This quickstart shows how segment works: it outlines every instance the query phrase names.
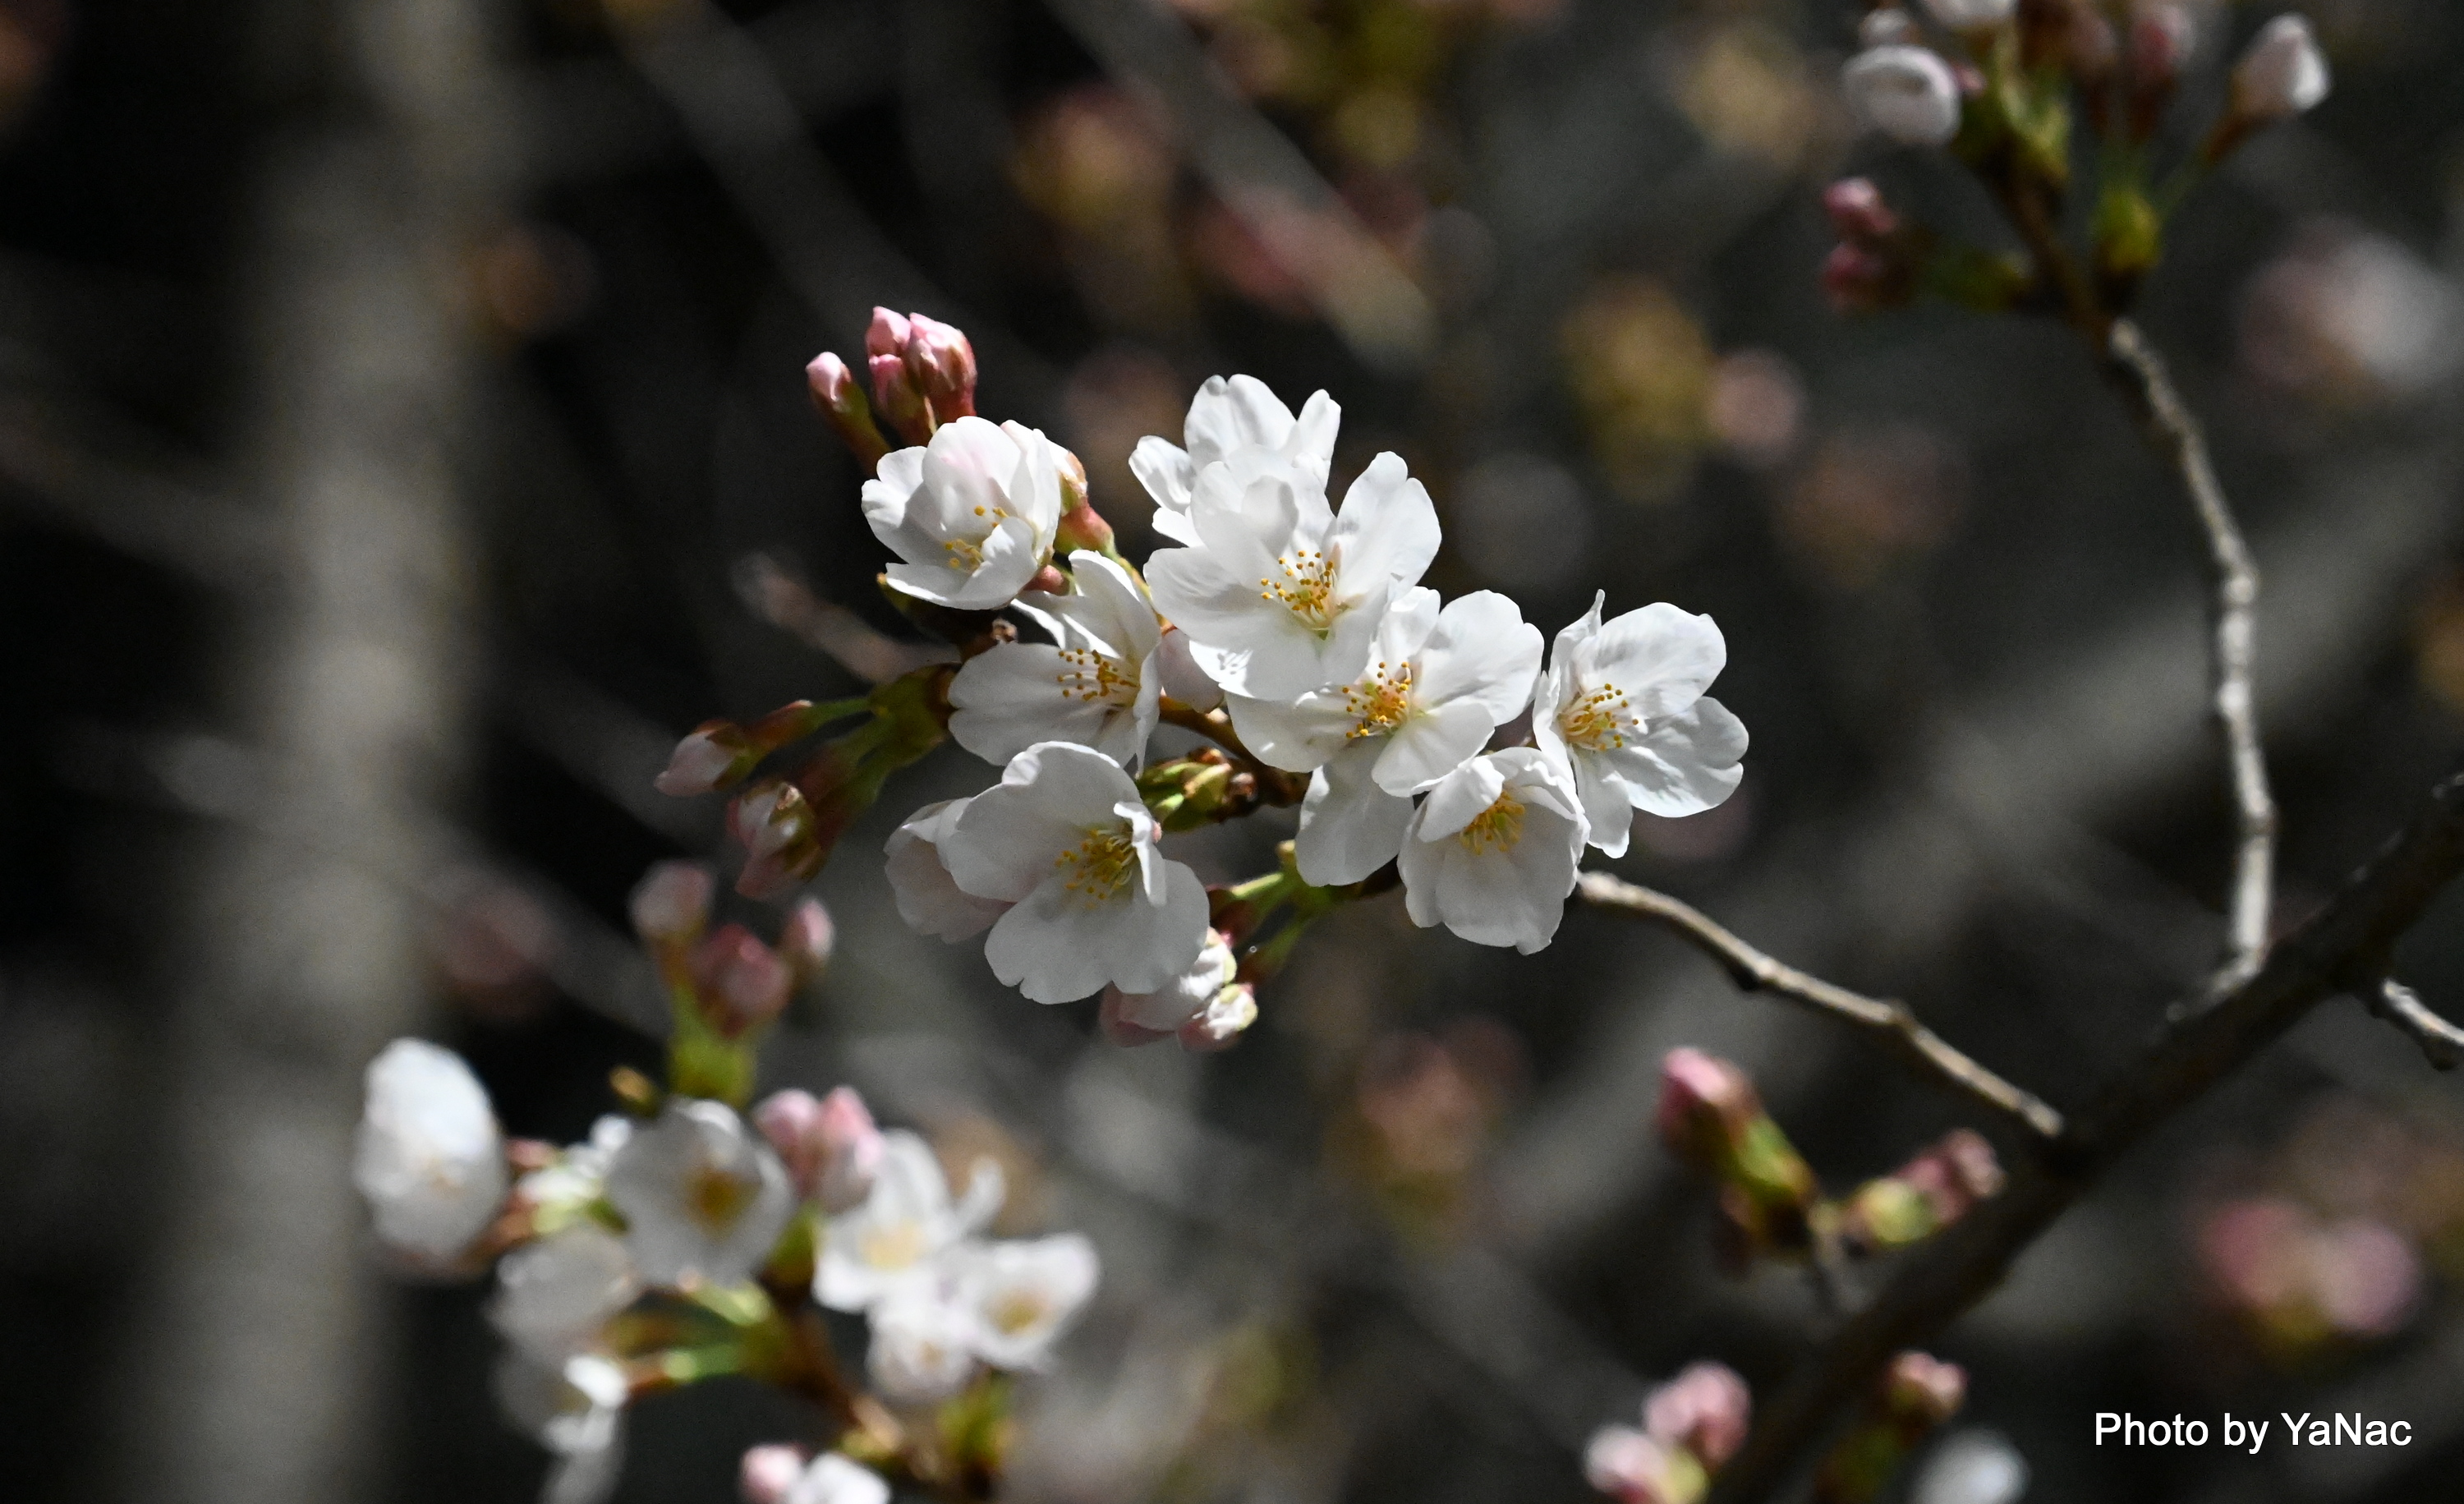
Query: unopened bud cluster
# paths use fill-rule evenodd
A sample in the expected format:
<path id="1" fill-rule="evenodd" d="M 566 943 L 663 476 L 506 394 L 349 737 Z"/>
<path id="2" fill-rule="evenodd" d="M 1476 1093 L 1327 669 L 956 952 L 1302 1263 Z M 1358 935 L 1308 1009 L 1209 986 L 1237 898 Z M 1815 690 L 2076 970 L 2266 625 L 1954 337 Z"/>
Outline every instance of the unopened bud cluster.
<path id="1" fill-rule="evenodd" d="M 1642 1405 L 1642 1427 L 1608 1426 L 1595 1433 L 1585 1452 L 1585 1472 L 1593 1487 L 1624 1504 L 1695 1504 L 1706 1494 L 1710 1481 L 1744 1443 L 1751 1413 L 1750 1393 L 1741 1377 L 1723 1364 L 1705 1361 L 1691 1364 L 1669 1382 L 1653 1389 Z"/>
<path id="2" fill-rule="evenodd" d="M 1967 1381 L 1964 1369 L 1918 1351 L 1904 1351 L 1895 1357 L 1867 1398 L 1858 1421 L 1824 1459 L 1816 1478 L 1815 1504 L 1864 1504 L 1879 1496 L 1904 1460 L 1931 1434 L 1958 1412 L 1965 1401 Z"/>

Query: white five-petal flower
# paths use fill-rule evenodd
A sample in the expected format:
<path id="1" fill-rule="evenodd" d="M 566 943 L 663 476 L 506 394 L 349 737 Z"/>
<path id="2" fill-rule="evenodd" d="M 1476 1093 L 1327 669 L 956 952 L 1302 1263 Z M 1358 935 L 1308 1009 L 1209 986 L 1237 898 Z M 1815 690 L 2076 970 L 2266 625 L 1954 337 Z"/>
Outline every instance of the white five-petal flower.
<path id="1" fill-rule="evenodd" d="M 957 1394 L 976 1373 L 980 1331 L 974 1308 L 957 1297 L 956 1282 L 937 1270 L 932 1278 L 902 1285 L 869 1311 L 869 1339 L 866 1364 L 874 1388 L 889 1399 L 906 1404 L 926 1405 Z"/>
<path id="2" fill-rule="evenodd" d="M 1273 453 L 1304 474 L 1313 475 L 1322 491 L 1330 468 L 1340 416 L 1339 408 L 1323 389 L 1309 397 L 1297 419 L 1265 384 L 1247 375 L 1210 378 L 1194 396 L 1184 423 L 1185 450 L 1153 434 L 1139 440 L 1129 464 L 1157 506 L 1151 524 L 1158 534 L 1188 545 L 1199 542 L 1189 515 L 1197 476 L 1208 466 L 1243 448 L 1257 447 Z"/>
<path id="3" fill-rule="evenodd" d="M 1560 631 L 1534 702 L 1533 731 L 1540 749 L 1567 763 L 1590 827 L 1590 843 L 1614 857 L 1626 852 L 1633 808 L 1674 818 L 1718 807 L 1738 785 L 1749 739 L 1741 720 L 1704 692 L 1726 665 L 1726 643 L 1713 620 L 1658 602 L 1602 624 L 1603 591 L 1585 617 Z"/>
<path id="4" fill-rule="evenodd" d="M 900 916 L 913 929 L 952 943 L 984 932 L 1011 906 L 1005 902 L 977 897 L 958 888 L 943 862 L 938 847 L 971 801 L 963 799 L 930 804 L 917 810 L 891 835 L 885 847 L 887 874 Z"/>
<path id="5" fill-rule="evenodd" d="M 1586 838 L 1585 820 L 1563 764 L 1536 748 L 1517 747 L 1483 755 L 1465 763 L 1432 789 L 1413 816 L 1399 857 L 1409 917 L 1422 928 L 1441 923 L 1457 935 L 1480 944 L 1512 945 L 1526 955 L 1548 945 L 1559 925 Z"/>
<path id="6" fill-rule="evenodd" d="M 1523 621 L 1513 601 L 1493 591 L 1478 591 L 1440 608 L 1436 590 L 1404 590 L 1378 628 L 1371 658 L 1355 680 L 1305 694 L 1290 701 L 1231 697 L 1230 713 L 1243 741 L 1265 762 L 1292 772 L 1316 770 L 1304 807 L 1296 852 L 1302 876 L 1319 886 L 1360 881 L 1396 855 L 1410 812 L 1410 796 L 1431 787 L 1482 750 L 1496 727 L 1514 719 L 1529 701 L 1543 653 L 1540 632 Z"/>
<path id="7" fill-rule="evenodd" d="M 417 1039 L 398 1039 L 387 1046 L 366 1068 L 364 1108 L 355 1145 L 354 1181 L 370 1205 L 379 1236 L 403 1252 L 436 1262 L 451 1260 L 469 1247 L 495 1217 L 509 1187 L 501 1136 L 485 1091 L 458 1054 Z"/>
<path id="8" fill-rule="evenodd" d="M 1392 597 L 1416 585 L 1437 551 L 1441 533 L 1431 500 L 1398 455 L 1381 453 L 1351 486 L 1339 513 L 1329 509 L 1322 479 L 1272 451 L 1254 446 L 1236 450 L 1197 474 L 1189 516 L 1198 543 L 1155 552 L 1146 574 L 1157 608 L 1189 636 L 1194 661 L 1228 693 L 1262 698 L 1287 697 L 1356 678 L 1370 658 L 1374 635 Z"/>
<path id="9" fill-rule="evenodd" d="M 517 1427 L 539 1440 L 557 1459 L 540 1490 L 540 1504 L 601 1504 L 613 1493 L 621 1470 L 625 1448 L 625 1410 L 629 1389 L 620 1366 L 601 1355 L 585 1354 L 550 1363 L 515 1351 L 496 1369 L 495 1387 L 501 1406 Z"/>
<path id="10" fill-rule="evenodd" d="M 1006 1190 L 997 1162 L 981 1159 L 973 1166 L 965 1195 L 955 1202 L 936 1156 L 921 1138 L 905 1130 L 884 1132 L 882 1153 L 870 1193 L 856 1208 L 828 1222 L 815 1273 L 814 1297 L 826 1308 L 847 1312 L 868 1311 L 909 1285 L 933 1279 L 941 1256 L 980 1230 L 999 1210 Z"/>
<path id="11" fill-rule="evenodd" d="M 515 1348 L 552 1368 L 573 1354 L 594 1346 L 607 1322 L 633 1303 L 642 1289 L 631 1256 L 621 1239 L 595 1223 L 584 1222 L 533 1241 L 508 1254 L 497 1266 L 498 1287 L 488 1307 L 489 1321 Z"/>
<path id="12" fill-rule="evenodd" d="M 1036 1369 L 1047 1363 L 1050 1348 L 1095 1290 L 1100 1267 L 1092 1242 L 1076 1233 L 1040 1239 L 996 1242 L 969 1249 L 958 1262 L 957 1280 L 959 1295 L 974 1312 L 976 1353 L 991 1365 L 1005 1369 Z"/>
<path id="13" fill-rule="evenodd" d="M 1155 609 L 1127 569 L 1098 553 L 1082 549 L 1069 557 L 1076 588 L 1067 596 L 1029 591 L 1016 605 L 1052 635 L 1053 643 L 1003 642 L 968 660 L 951 682 L 949 733 L 966 749 L 999 765 L 1037 742 L 1058 741 L 1088 745 L 1128 767 L 1137 766 L 1156 721 L 1161 680 L 1156 658 L 1161 634 Z"/>
<path id="14" fill-rule="evenodd" d="M 813 1458 L 785 1492 L 781 1504 L 890 1504 L 892 1490 L 881 1476 L 839 1452 L 825 1452 Z"/>
<path id="15" fill-rule="evenodd" d="M 942 426 L 926 445 L 885 454 L 863 492 L 864 513 L 876 537 L 903 560 L 887 570 L 891 585 L 918 598 L 957 608 L 990 610 L 1007 606 L 1049 559 L 1062 508 L 1061 452 L 1042 432 L 1013 422 L 1001 425 L 968 415 Z"/>
<path id="16" fill-rule="evenodd" d="M 1089 747 L 1046 741 L 1022 751 L 1005 768 L 1001 783 L 975 797 L 935 845 L 941 861 L 962 893 L 1013 905 L 992 925 L 985 951 L 996 976 L 1036 1002 L 1065 1003 L 1115 984 L 1128 991 L 1153 991 L 1191 964 L 1205 941 L 1208 905 L 1203 886 L 1186 864 L 1166 860 L 1159 852 L 1160 829 L 1142 802 L 1134 784 L 1116 763 Z"/>
<path id="17" fill-rule="evenodd" d="M 1963 106 L 1959 86 L 1947 64 L 1936 54 L 1922 46 L 1894 43 L 1869 48 L 1848 60 L 1842 75 L 1844 94 L 1863 123 L 1903 145 L 1938 146 L 1948 144 L 1958 133 Z"/>
<path id="18" fill-rule="evenodd" d="M 627 1246 L 647 1283 L 671 1287 L 693 1277 L 726 1285 L 748 1278 L 764 1262 L 792 1215 L 797 1198 L 787 1173 L 775 1155 L 731 1108 L 718 1101 L 671 1097 L 653 1124 L 633 1134 L 616 1155 L 605 1176 L 605 1194 L 627 1220 Z"/>

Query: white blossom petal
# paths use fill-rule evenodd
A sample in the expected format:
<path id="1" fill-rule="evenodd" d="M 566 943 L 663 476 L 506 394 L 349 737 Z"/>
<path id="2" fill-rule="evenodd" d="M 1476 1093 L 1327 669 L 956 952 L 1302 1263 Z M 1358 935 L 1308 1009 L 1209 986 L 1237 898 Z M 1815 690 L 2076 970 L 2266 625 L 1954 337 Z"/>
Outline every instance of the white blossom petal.
<path id="1" fill-rule="evenodd" d="M 396 1249 L 429 1261 L 447 1262 L 466 1250 L 494 1220 L 505 1198 L 509 1183 L 500 1132 L 484 1090 L 458 1054 L 416 1039 L 398 1039 L 378 1054 L 365 1071 L 365 1103 L 355 1144 L 353 1179 L 371 1208 L 379 1236 Z"/>
<path id="2" fill-rule="evenodd" d="M 606 1322 L 633 1303 L 643 1288 L 625 1242 L 596 1223 L 584 1222 L 530 1242 L 507 1254 L 497 1265 L 497 1288 L 488 1306 L 489 1322 L 516 1348 L 553 1368 L 573 1353 L 594 1344 Z"/>
<path id="3" fill-rule="evenodd" d="M 1005 902 L 975 896 L 960 890 L 943 863 L 936 844 L 949 833 L 970 800 L 935 802 L 917 810 L 891 835 L 885 847 L 885 867 L 901 918 L 914 930 L 953 942 L 982 933 L 1008 908 Z"/>
<path id="4" fill-rule="evenodd" d="M 1457 935 L 1477 943 L 1512 946 L 1527 954 L 1548 945 L 1560 923 L 1587 834 L 1573 790 L 1564 786 L 1562 772 L 1535 748 L 1511 748 L 1474 759 L 1430 792 L 1408 829 L 1399 857 L 1409 917 L 1423 928 L 1442 923 Z"/>
<path id="5" fill-rule="evenodd" d="M 972 1250 L 960 1265 L 957 1279 L 962 1297 L 973 1307 L 976 1354 L 992 1366 L 1004 1369 L 1036 1369 L 1046 1364 L 1050 1348 L 1095 1290 L 1100 1267 L 1093 1245 L 1082 1235 L 1067 1234 L 1037 1240 L 996 1242 Z"/>
<path id="6" fill-rule="evenodd" d="M 627 1220 L 627 1246 L 647 1283 L 670 1287 L 695 1278 L 727 1285 L 750 1277 L 765 1261 L 795 1209 L 796 1196 L 786 1171 L 765 1143 L 724 1102 L 671 1097 L 654 1123 L 632 1136 L 607 1171 L 606 1195 Z"/>
<path id="7" fill-rule="evenodd" d="M 1636 807 L 1656 814 L 1674 817 L 1699 813 L 1723 804 L 1742 781 L 1741 760 L 1748 750 L 1749 737 L 1743 722 L 1716 700 L 1705 697 L 1695 701 L 1685 712 L 1654 724 L 1641 740 L 1610 758 Z"/>
<path id="8" fill-rule="evenodd" d="M 1302 823 L 1295 844 L 1296 864 L 1304 879 L 1319 887 L 1362 881 L 1396 857 L 1414 810 L 1411 800 L 1385 792 L 1374 780 L 1373 769 L 1382 748 L 1375 741 L 1357 742 L 1315 771 L 1304 802 Z"/>

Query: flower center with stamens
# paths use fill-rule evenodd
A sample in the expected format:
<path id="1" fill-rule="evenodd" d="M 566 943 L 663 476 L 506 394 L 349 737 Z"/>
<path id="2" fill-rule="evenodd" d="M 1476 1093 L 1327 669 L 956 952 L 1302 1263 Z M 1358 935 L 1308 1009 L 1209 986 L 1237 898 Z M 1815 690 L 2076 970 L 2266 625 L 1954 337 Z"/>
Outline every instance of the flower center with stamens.
<path id="1" fill-rule="evenodd" d="M 1346 711 L 1356 722 L 1346 734 L 1347 741 L 1389 734 L 1398 727 L 1410 714 L 1413 669 L 1409 662 L 1392 668 L 1381 660 L 1361 680 L 1343 690 Z"/>
<path id="2" fill-rule="evenodd" d="M 689 1216 L 698 1225 L 715 1234 L 723 1234 L 733 1227 L 758 1194 L 758 1183 L 732 1176 L 718 1166 L 703 1164 L 693 1171 L 686 1189 L 686 1205 Z"/>
<path id="3" fill-rule="evenodd" d="M 1336 577 L 1335 562 L 1324 553 L 1304 548 L 1277 560 L 1282 578 L 1261 577 L 1261 599 L 1281 604 L 1312 630 L 1323 632 L 1331 627 L 1338 609 L 1333 598 Z"/>
<path id="4" fill-rule="evenodd" d="M 1064 698 L 1128 708 L 1135 703 L 1140 686 L 1137 676 L 1122 661 L 1108 656 L 1094 649 L 1061 649 L 1063 670 L 1056 677 Z"/>
<path id="5" fill-rule="evenodd" d="M 1507 852 L 1514 848 L 1521 836 L 1525 807 L 1509 790 L 1458 832 L 1457 839 L 1475 855 Z"/>
<path id="6" fill-rule="evenodd" d="M 909 1220 L 869 1228 L 862 1235 L 857 1251 L 862 1262 L 874 1269 L 892 1270 L 905 1269 L 916 1263 L 925 1254 L 927 1242 L 923 1228 L 918 1222 Z"/>
<path id="7" fill-rule="evenodd" d="M 1136 843 L 1125 826 L 1087 830 L 1078 846 L 1060 854 L 1056 864 L 1065 872 L 1065 890 L 1080 895 L 1091 908 L 1111 900 L 1131 880 L 1137 868 Z"/>
<path id="8" fill-rule="evenodd" d="M 1050 1310 L 1049 1303 L 1037 1293 L 1029 1290 L 1012 1290 L 1002 1294 L 993 1302 L 986 1314 L 989 1323 L 1002 1335 L 1014 1337 L 1032 1328 L 1045 1319 Z"/>
<path id="9" fill-rule="evenodd" d="M 973 508 L 974 516 L 982 520 L 983 531 L 975 538 L 958 538 L 945 541 L 942 546 L 949 555 L 952 566 L 971 573 L 982 566 L 984 542 L 1009 515 L 1003 507 L 979 505 Z"/>
<path id="10" fill-rule="evenodd" d="M 1560 734 L 1571 744 L 1600 752 L 1624 748 L 1629 734 L 1640 734 L 1639 719 L 1633 716 L 1629 699 L 1613 684 L 1603 684 L 1566 706 L 1560 713 L 1558 723 Z"/>

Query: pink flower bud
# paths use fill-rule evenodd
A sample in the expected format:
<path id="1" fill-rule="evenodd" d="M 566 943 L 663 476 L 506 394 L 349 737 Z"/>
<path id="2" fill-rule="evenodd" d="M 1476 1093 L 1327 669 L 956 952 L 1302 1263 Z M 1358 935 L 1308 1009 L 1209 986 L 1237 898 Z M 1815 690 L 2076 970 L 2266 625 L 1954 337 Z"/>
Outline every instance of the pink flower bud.
<path id="1" fill-rule="evenodd" d="M 1694 1453 L 1707 1471 L 1715 1471 L 1733 1456 L 1745 1438 L 1751 1414 L 1750 1392 L 1735 1371 L 1718 1362 L 1704 1361 L 1688 1365 L 1673 1381 L 1653 1390 L 1645 1401 L 1643 1413 L 1647 1434 L 1670 1446 L 1683 1446 Z"/>
<path id="2" fill-rule="evenodd" d="M 779 951 L 803 981 L 816 978 L 825 970 L 834 951 L 835 927 L 825 908 L 816 899 L 806 897 L 792 909 L 779 940 Z"/>
<path id="3" fill-rule="evenodd" d="M 699 863 L 671 859 L 652 866 L 630 895 L 629 913 L 637 934 L 647 942 L 687 942 L 700 936 L 710 913 L 715 885 L 711 873 Z"/>
<path id="4" fill-rule="evenodd" d="M 784 1163 L 800 1193 L 835 1215 L 852 1209 L 869 1196 L 884 1154 L 884 1139 L 860 1095 L 849 1087 L 839 1087 L 821 1100 L 801 1090 L 782 1091 L 764 1100 L 755 1111 L 754 1121 Z"/>
<path id="5" fill-rule="evenodd" d="M 886 307 L 875 305 L 866 337 L 866 350 L 869 357 L 902 356 L 912 336 L 910 324 L 906 319 Z"/>
<path id="6" fill-rule="evenodd" d="M 2324 100 L 2332 88 L 2330 70 L 2306 18 L 2290 12 L 2277 17 L 2264 26 L 2233 69 L 2232 79 L 2233 113 L 2253 124 L 2268 123 L 2304 113 Z"/>
<path id="7" fill-rule="evenodd" d="M 1898 215 L 1888 208 L 1876 185 L 1870 179 L 1859 177 L 1836 181 L 1823 191 L 1823 207 L 1837 232 L 1846 243 L 1865 249 L 1876 249 L 1895 235 L 1901 227 Z"/>
<path id="8" fill-rule="evenodd" d="M 834 353 L 822 352 L 805 367 L 809 389 L 817 409 L 840 435 L 867 470 L 873 469 L 890 448 L 873 420 L 871 409 L 847 365 Z"/>
<path id="9" fill-rule="evenodd" d="M 730 1038 L 772 1021 L 783 1010 L 793 990 L 794 978 L 783 960 L 741 925 L 728 924 L 706 938 L 694 952 L 692 969 L 701 996 L 714 1014 L 712 1023 Z"/>
<path id="10" fill-rule="evenodd" d="M 975 413 L 974 399 L 978 377 L 976 355 L 966 335 L 955 326 L 913 313 L 906 320 L 911 336 L 902 352 L 914 386 L 930 405 L 936 422 L 945 423 Z"/>
<path id="11" fill-rule="evenodd" d="M 740 727 L 723 719 L 705 722 L 678 742 L 668 765 L 653 782 L 658 791 L 671 796 L 689 797 L 724 789 L 742 780 L 761 757 Z"/>
<path id="12" fill-rule="evenodd" d="M 1663 1057 L 1661 1091 L 1655 1122 L 1662 1141 L 1680 1156 L 1699 1164 L 1712 1164 L 1724 1155 L 1726 1145 L 1764 1114 L 1753 1084 L 1734 1065 L 1690 1048 L 1679 1048 Z"/>
<path id="13" fill-rule="evenodd" d="M 1895 1175 L 1925 1198 L 1930 1206 L 1938 1226 L 1946 1226 L 1965 1216 L 1979 1202 L 2000 1191 L 2006 1179 L 1990 1143 L 1974 1132 L 1963 1129 L 1954 1131 L 1912 1160 Z"/>
<path id="14" fill-rule="evenodd" d="M 1704 1470 L 1693 1458 L 1655 1438 L 1624 1427 L 1607 1427 L 1595 1433 L 1585 1450 L 1585 1475 L 1594 1488 L 1625 1504 L 1694 1504 L 1705 1493 Z"/>
<path id="15" fill-rule="evenodd" d="M 871 356 L 869 363 L 874 400 L 883 420 L 902 438 L 916 446 L 928 441 L 935 426 L 929 402 L 918 387 L 913 374 L 902 355 L 888 354 Z"/>
<path id="16" fill-rule="evenodd" d="M 774 1444 L 752 1447 L 743 1455 L 739 1471 L 739 1491 L 746 1504 L 785 1504 L 805 1471 L 806 1458 L 797 1447 Z"/>
<path id="17" fill-rule="evenodd" d="M 1896 1356 L 1884 1377 L 1882 1388 L 1882 1410 L 1911 1439 L 1948 1421 L 1964 1404 L 1967 1380 L 1964 1369 L 1912 1349 Z"/>
<path id="18" fill-rule="evenodd" d="M 757 784 L 738 795 L 730 807 L 729 829 L 748 852 L 748 861 L 736 885 L 738 892 L 748 897 L 769 897 L 812 876 L 826 853 L 817 836 L 815 815 L 808 802 L 795 785 L 775 778 Z"/>

